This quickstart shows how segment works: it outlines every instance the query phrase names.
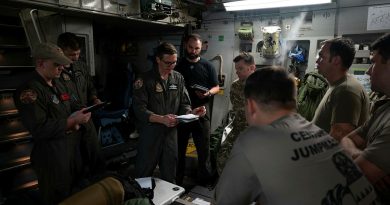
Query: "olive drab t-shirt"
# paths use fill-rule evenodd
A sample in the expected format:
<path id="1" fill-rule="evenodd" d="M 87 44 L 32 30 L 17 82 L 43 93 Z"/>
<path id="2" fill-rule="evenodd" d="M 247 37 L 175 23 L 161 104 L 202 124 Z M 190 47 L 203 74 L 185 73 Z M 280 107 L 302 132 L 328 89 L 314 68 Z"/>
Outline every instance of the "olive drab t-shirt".
<path id="1" fill-rule="evenodd" d="M 312 121 L 313 123 L 324 130 L 329 133 L 331 128 L 332 124 L 339 123 L 349 123 L 357 127 L 361 125 L 368 119 L 369 113 L 369 98 L 362 85 L 352 76 L 348 74 L 346 77 L 335 83 L 335 85 L 330 85 L 329 88 L 325 94 L 316 110 L 315 114 Z"/>
<path id="2" fill-rule="evenodd" d="M 362 156 L 366 159 L 373 163 L 386 172 L 386 174 L 390 174 L 390 160 L 387 158 L 390 154 L 390 101 L 386 100 L 387 102 L 381 106 L 376 110 L 371 118 L 362 126 L 358 130 L 359 135 L 363 137 L 367 142 L 366 148 L 364 150 Z"/>

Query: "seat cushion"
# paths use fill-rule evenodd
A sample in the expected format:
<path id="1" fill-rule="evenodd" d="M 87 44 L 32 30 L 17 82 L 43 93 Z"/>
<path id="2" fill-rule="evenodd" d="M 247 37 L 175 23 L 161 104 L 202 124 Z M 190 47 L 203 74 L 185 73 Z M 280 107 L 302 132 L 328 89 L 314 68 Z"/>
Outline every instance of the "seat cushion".
<path id="1" fill-rule="evenodd" d="M 90 204 L 97 205 L 122 205 L 124 201 L 124 190 L 122 184 L 117 180 L 111 177 L 108 177 L 74 194 L 63 201 L 58 205 L 86 205 Z"/>

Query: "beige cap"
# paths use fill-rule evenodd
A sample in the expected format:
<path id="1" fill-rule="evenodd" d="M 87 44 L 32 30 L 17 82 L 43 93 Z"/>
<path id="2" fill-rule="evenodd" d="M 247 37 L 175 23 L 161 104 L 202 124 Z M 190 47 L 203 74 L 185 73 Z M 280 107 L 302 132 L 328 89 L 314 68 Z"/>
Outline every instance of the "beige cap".
<path id="1" fill-rule="evenodd" d="M 62 65 L 67 65 L 73 62 L 69 59 L 69 58 L 65 56 L 61 48 L 60 49 L 57 45 L 50 43 L 41 43 L 37 45 L 36 45 L 34 49 L 33 50 L 33 57 L 37 59 L 49 59 L 53 60 L 56 63 Z"/>

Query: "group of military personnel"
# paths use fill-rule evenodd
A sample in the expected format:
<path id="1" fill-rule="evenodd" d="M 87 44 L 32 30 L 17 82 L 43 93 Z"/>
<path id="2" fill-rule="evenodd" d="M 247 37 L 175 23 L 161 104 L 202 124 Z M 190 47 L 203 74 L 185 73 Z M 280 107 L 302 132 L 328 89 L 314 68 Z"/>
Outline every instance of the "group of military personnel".
<path id="1" fill-rule="evenodd" d="M 34 138 L 34 146 L 31 156 L 32 165 L 37 175 L 40 190 L 45 204 L 55 204 L 88 184 L 89 178 L 105 171 L 105 162 L 102 156 L 95 127 L 91 119 L 91 113 L 86 111 L 86 106 L 101 103 L 85 63 L 79 61 L 80 52 L 81 48 L 76 35 L 67 31 L 59 36 L 56 45 L 49 43 L 42 43 L 34 47 L 33 54 L 36 68 L 29 80 L 19 87 L 15 93 L 15 101 L 22 117 L 23 122 Z M 219 90 L 216 72 L 213 65 L 208 61 L 200 56 L 202 40 L 198 34 L 190 34 L 185 40 L 186 55 L 178 62 L 176 49 L 172 44 L 164 42 L 157 47 L 155 55 L 156 66 L 149 71 L 138 75 L 134 82 L 133 108 L 138 130 L 140 134 L 136 163 L 135 177 L 141 177 L 152 176 L 157 164 L 162 178 L 167 181 L 181 184 L 184 177 L 186 150 L 189 137 L 194 138 L 199 160 L 199 182 L 206 182 L 213 175 L 208 165 L 209 153 L 210 119 L 209 103 L 212 98 Z M 178 123 L 177 115 L 193 114 L 197 116 L 195 121 L 186 123 Z M 203 91 L 192 88 L 195 84 L 207 88 Z M 177 132 L 181 137 L 177 139 Z"/>
<path id="2" fill-rule="evenodd" d="M 383 154 L 387 153 L 388 133 L 386 125 L 380 119 L 387 117 L 388 107 L 387 98 L 383 98 L 379 107 L 369 119 L 369 98 L 360 84 L 347 73 L 355 54 L 351 40 L 336 38 L 323 42 L 317 61 L 318 70 L 328 81 L 329 87 L 314 116 L 313 122 L 309 122 L 296 113 L 296 84 L 283 67 L 271 67 L 256 70 L 253 56 L 244 52 L 235 57 L 233 61 L 238 79 L 231 84 L 230 97 L 234 114 L 233 128 L 226 140 L 222 143 L 217 155 L 217 171 L 220 176 L 215 193 L 217 204 L 241 204 L 255 201 L 263 203 L 317 203 L 334 204 L 346 200 L 355 205 L 363 201 L 374 203 L 377 191 L 383 200 L 388 200 L 389 166 Z M 101 103 L 85 64 L 79 61 L 80 47 L 76 36 L 71 33 L 62 33 L 58 39 L 58 45 L 43 43 L 32 49 L 36 68 L 29 80 L 19 87 L 15 93 L 15 103 L 20 112 L 23 122 L 34 138 L 34 146 L 31 156 L 32 165 L 37 175 L 40 189 L 45 204 L 55 204 L 86 185 L 89 177 L 105 171 L 105 163 L 100 151 L 100 146 L 90 112 L 86 112 L 86 106 Z M 184 40 L 185 55 L 178 60 L 177 51 L 174 45 L 163 41 L 156 49 L 155 67 L 149 71 L 138 75 L 134 82 L 133 110 L 140 135 L 136 160 L 136 177 L 152 176 L 158 164 L 162 179 L 181 185 L 185 176 L 185 162 L 187 145 L 190 137 L 194 139 L 198 157 L 198 183 L 208 184 L 215 174 L 210 166 L 210 125 L 212 96 L 219 92 L 219 84 L 214 66 L 201 56 L 202 40 L 198 34 L 190 34 Z M 386 34 L 373 43 L 372 65 L 368 72 L 371 77 L 372 89 L 386 95 L 390 94 L 384 75 L 390 68 L 390 34 Z M 178 115 L 194 115 L 194 121 L 183 123 L 178 120 Z M 313 196 L 303 199 L 302 193 Z M 285 188 L 276 187 L 286 182 Z M 298 189 L 296 183 L 304 184 Z"/>

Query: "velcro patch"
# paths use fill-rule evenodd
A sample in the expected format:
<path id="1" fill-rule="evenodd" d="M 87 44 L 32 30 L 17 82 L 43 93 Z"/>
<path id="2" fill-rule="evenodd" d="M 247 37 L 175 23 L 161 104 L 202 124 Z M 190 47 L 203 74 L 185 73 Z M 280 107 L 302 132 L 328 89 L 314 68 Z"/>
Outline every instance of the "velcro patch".
<path id="1" fill-rule="evenodd" d="M 37 94 L 36 91 L 35 91 L 31 89 L 25 89 L 27 90 L 23 90 L 20 95 L 20 101 L 25 104 L 29 104 L 35 102 L 37 98 Z"/>
<path id="2" fill-rule="evenodd" d="M 163 88 L 161 84 L 159 83 L 157 83 L 156 86 L 156 92 L 163 92 Z"/>
<path id="3" fill-rule="evenodd" d="M 62 76 L 65 81 L 70 81 L 71 80 L 69 75 L 65 73 L 62 73 Z"/>
<path id="4" fill-rule="evenodd" d="M 61 100 L 64 101 L 68 101 L 70 99 L 70 95 L 67 93 L 62 93 L 60 96 Z"/>
<path id="5" fill-rule="evenodd" d="M 139 78 L 134 82 L 134 88 L 136 89 L 140 89 L 143 85 L 143 80 Z"/>

